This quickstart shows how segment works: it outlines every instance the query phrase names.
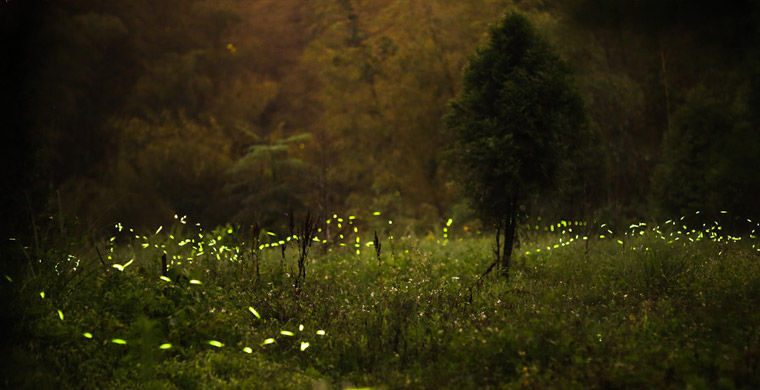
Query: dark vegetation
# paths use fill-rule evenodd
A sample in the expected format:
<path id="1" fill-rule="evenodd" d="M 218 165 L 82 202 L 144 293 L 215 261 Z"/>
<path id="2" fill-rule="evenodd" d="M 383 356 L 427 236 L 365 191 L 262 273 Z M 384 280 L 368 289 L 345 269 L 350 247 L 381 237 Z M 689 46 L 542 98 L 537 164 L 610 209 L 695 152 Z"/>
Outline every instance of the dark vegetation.
<path id="1" fill-rule="evenodd" d="M 0 105 L 5 108 L 0 144 L 4 170 L 0 198 L 0 325 L 3 329 L 0 388 L 310 388 L 372 386 L 395 388 L 628 387 L 760 388 L 759 243 L 756 237 L 760 215 L 760 6 L 754 1 L 715 2 L 571 0 L 374 1 L 186 0 L 8 0 L 0 3 Z"/>
<path id="2" fill-rule="evenodd" d="M 264 233 L 256 266 L 245 233 L 226 227 L 208 231 L 180 222 L 157 233 L 114 228 L 115 240 L 99 243 L 107 268 L 103 269 L 96 253 L 52 252 L 28 274 L 2 280 L 1 289 L 18 294 L 10 308 L 20 325 L 12 336 L 20 340 L 8 353 L 14 363 L 3 366 L 3 386 L 10 388 L 352 388 L 548 388 L 756 388 L 760 383 L 760 315 L 756 309 L 760 301 L 760 242 L 755 238 L 724 235 L 718 223 L 695 229 L 681 221 L 657 225 L 638 224 L 624 229 L 595 226 L 604 234 L 583 236 L 588 227 L 574 221 L 522 226 L 521 241 L 509 279 L 495 278 L 479 284 L 479 273 L 494 260 L 488 246 L 492 240 L 455 222 L 427 237 L 407 236 L 389 228 L 383 234 L 382 264 L 376 261 L 376 252 L 363 243 L 359 254 L 351 244 L 387 222 L 380 216 L 351 219 L 345 216 L 332 242 L 314 244 L 312 250 L 323 254 L 309 257 L 306 278 L 296 287 L 300 257 L 299 239 Z M 161 253 L 170 259 L 169 277 L 161 277 Z M 287 247 L 283 263 L 280 247 Z"/>
<path id="3" fill-rule="evenodd" d="M 342 1 L 302 4 L 277 1 L 197 0 L 133 1 L 123 4 L 86 0 L 49 2 L 30 0 L 3 2 L 3 41 L 11 54 L 3 57 L 3 100 L 14 115 L 7 116 L 5 211 L 18 226 L 5 232 L 31 236 L 31 219 L 61 218 L 89 234 L 97 234 L 117 220 L 147 229 L 166 223 L 173 213 L 192 215 L 206 226 L 235 223 L 287 228 L 280 217 L 284 211 L 311 209 L 316 215 L 377 209 L 399 216 L 401 222 L 426 228 L 450 217 L 471 218 L 473 214 L 450 177 L 442 152 L 455 140 L 443 131 L 450 101 L 467 95 L 461 77 L 469 57 L 490 43 L 489 27 L 508 11 L 519 11 L 534 23 L 535 36 L 553 48 L 555 60 L 514 63 L 530 78 L 563 75 L 585 102 L 590 148 L 571 148 L 569 156 L 519 157 L 542 171 L 558 170 L 555 191 L 522 190 L 533 215 L 636 220 L 652 216 L 667 217 L 697 210 L 711 216 L 724 209 L 749 218 L 760 217 L 754 197 L 760 185 L 756 174 L 760 85 L 757 8 L 752 1 L 736 1 L 732 8 L 700 0 L 685 8 L 677 0 L 635 2 L 583 0 L 565 1 L 422 1 L 414 3 Z M 569 137 L 583 135 L 581 129 L 552 142 L 571 145 Z M 534 111 L 531 116 L 551 125 L 550 116 Z M 519 48 L 511 47 L 499 55 L 519 57 Z M 525 87 L 516 72 L 505 79 Z"/>
<path id="4" fill-rule="evenodd" d="M 524 17 L 514 13 L 508 15 L 499 25 L 491 30 L 489 43 L 472 58 L 465 70 L 462 96 L 452 103 L 451 113 L 445 118 L 452 131 L 450 151 L 452 168 L 460 179 L 462 187 L 483 222 L 496 226 L 495 262 L 503 275 L 507 276 L 519 219 L 529 212 L 526 202 L 529 194 L 542 195 L 556 191 L 558 165 L 576 163 L 569 159 L 570 151 L 584 153 L 589 150 L 587 122 L 581 97 L 571 84 L 567 65 L 554 54 L 553 50 Z M 587 177 L 579 176 L 570 178 L 572 182 L 583 182 Z"/>

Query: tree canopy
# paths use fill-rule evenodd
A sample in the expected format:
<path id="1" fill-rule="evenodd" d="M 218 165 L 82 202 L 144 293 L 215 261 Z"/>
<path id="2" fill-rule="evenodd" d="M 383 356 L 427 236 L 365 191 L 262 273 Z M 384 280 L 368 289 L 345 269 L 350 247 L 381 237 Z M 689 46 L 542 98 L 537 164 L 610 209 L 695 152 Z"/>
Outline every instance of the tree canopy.
<path id="1" fill-rule="evenodd" d="M 495 224 L 504 234 L 500 263 L 507 268 L 520 207 L 524 207 L 529 194 L 549 191 L 556 187 L 558 168 L 573 149 L 580 147 L 587 125 L 582 98 L 573 86 L 568 66 L 554 52 L 546 39 L 539 35 L 526 17 L 511 12 L 491 32 L 490 41 L 472 57 L 465 71 L 462 94 L 453 102 L 446 120 L 451 131 L 452 145 L 449 152 L 454 170 L 466 195 L 471 201 L 483 220 Z"/>
<path id="2" fill-rule="evenodd" d="M 468 145 L 512 157 L 482 164 L 501 164 L 501 188 L 517 188 L 534 212 L 545 216 L 584 217 L 603 212 L 629 218 L 678 213 L 704 202 L 678 196 L 678 171 L 698 178 L 687 162 L 696 160 L 716 172 L 702 193 L 738 213 L 758 215 L 752 167 L 757 164 L 758 92 L 758 6 L 753 1 L 738 1 L 732 9 L 701 0 L 683 8 L 678 1 L 520 0 L 425 1 L 333 0 L 300 4 L 271 0 L 187 0 L 108 2 L 92 0 L 25 0 L 0 4 L 2 41 L 10 50 L 0 61 L 4 107 L 11 108 L 4 135 L 8 170 L 2 197 L 6 222 L 61 215 L 89 229 L 103 229 L 116 219 L 133 225 L 156 226 L 175 213 L 193 215 L 205 224 L 248 223 L 257 215 L 281 216 L 284 208 L 310 208 L 322 214 L 342 210 L 352 213 L 380 210 L 400 216 L 396 220 L 428 227 L 452 216 L 462 221 L 473 215 L 457 195 L 459 184 L 450 180 L 441 156 L 450 139 L 440 134 L 449 101 L 490 70 L 484 63 L 466 79 L 461 77 L 469 56 L 481 44 L 483 54 L 522 70 L 494 76 L 489 87 L 459 102 L 461 111 L 499 118 L 476 131 L 509 131 L 513 139 Z M 570 116 L 560 110 L 576 97 L 552 92 L 570 66 L 588 111 L 588 132 L 562 132 L 558 139 L 535 135 L 534 129 L 564 125 L 554 117 Z M 487 49 L 489 26 L 507 11 L 520 11 L 534 26 L 531 34 L 511 43 L 537 46 L 505 56 Z M 726 134 L 710 145 L 710 162 L 677 146 L 680 138 L 711 138 L 706 132 Z M 710 112 L 719 112 L 725 126 L 700 126 L 697 94 L 711 98 Z M 562 158 L 564 144 L 592 142 L 595 149 L 575 148 L 573 158 Z M 483 207 L 501 208 L 507 200 L 482 201 Z M 558 186 L 555 196 L 536 198 L 541 191 Z M 286 142 L 299 134 L 311 135 L 302 142 Z M 565 103 L 541 113 L 548 101 Z M 537 48 L 554 46 L 553 55 Z M 558 150 L 557 159 L 543 159 Z M 505 118 L 520 116 L 523 122 Z"/>

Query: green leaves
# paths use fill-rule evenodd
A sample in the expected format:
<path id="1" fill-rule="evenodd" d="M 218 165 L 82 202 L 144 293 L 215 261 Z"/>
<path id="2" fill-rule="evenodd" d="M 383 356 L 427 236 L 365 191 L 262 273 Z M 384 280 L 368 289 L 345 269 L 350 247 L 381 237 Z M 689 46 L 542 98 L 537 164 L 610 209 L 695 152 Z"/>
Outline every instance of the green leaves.
<path id="1" fill-rule="evenodd" d="M 277 222 L 282 210 L 302 204 L 301 193 L 305 193 L 303 177 L 311 172 L 310 164 L 304 160 L 301 150 L 305 149 L 311 138 L 311 134 L 305 133 L 288 136 L 282 128 L 278 128 L 248 147 L 247 153 L 238 158 L 227 171 L 229 180 L 224 191 L 242 206 L 235 218 L 243 220 L 254 214 L 258 215 L 262 224 L 271 225 Z"/>
<path id="2" fill-rule="evenodd" d="M 555 185 L 557 168 L 567 156 L 566 151 L 577 144 L 575 133 L 586 131 L 584 107 L 578 93 L 573 88 L 567 68 L 543 37 L 536 31 L 525 17 L 512 12 L 492 31 L 489 44 L 478 51 L 471 59 L 465 71 L 462 95 L 452 103 L 445 121 L 454 141 L 448 153 L 453 170 L 470 199 L 484 220 L 500 220 L 513 208 L 522 205 L 527 194 L 550 191 Z"/>

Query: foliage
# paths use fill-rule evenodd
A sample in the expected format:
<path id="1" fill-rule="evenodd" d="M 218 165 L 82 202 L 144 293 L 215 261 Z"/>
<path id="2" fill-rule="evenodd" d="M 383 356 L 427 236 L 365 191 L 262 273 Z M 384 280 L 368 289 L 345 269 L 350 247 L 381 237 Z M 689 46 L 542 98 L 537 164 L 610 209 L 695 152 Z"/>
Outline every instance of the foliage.
<path id="1" fill-rule="evenodd" d="M 232 222 L 249 223 L 255 220 L 267 226 L 273 226 L 281 220 L 282 210 L 300 210 L 306 208 L 306 196 L 310 190 L 309 172 L 314 171 L 299 156 L 298 149 L 303 150 L 310 137 L 309 134 L 301 134 L 283 138 L 279 130 L 270 135 L 269 140 L 261 140 L 250 147 L 247 153 L 232 165 L 227 173 L 232 177 L 224 188 L 225 192 L 239 205 L 237 212 L 232 217 Z"/>
<path id="2" fill-rule="evenodd" d="M 416 3 L 390 2 L 331 2 L 314 9 L 320 17 L 320 32 L 306 49 L 304 60 L 317 71 L 320 88 L 315 96 L 321 108 L 319 119 L 313 125 L 315 144 L 314 158 L 320 171 L 320 200 L 329 213 L 330 208 L 380 209 L 406 215 L 425 226 L 444 219 L 452 192 L 445 185 L 446 176 L 440 163 L 439 152 L 446 141 L 439 134 L 447 101 L 456 95 L 460 82 L 457 76 L 465 62 L 467 54 L 481 39 L 485 25 L 504 7 L 500 2 L 480 1 L 461 3 L 436 0 Z"/>
<path id="3" fill-rule="evenodd" d="M 471 201 L 483 221 L 496 227 L 495 264 L 499 265 L 503 274 L 508 272 L 519 214 L 524 213 L 529 197 L 548 193 L 557 187 L 557 178 L 559 167 L 565 168 L 565 174 L 570 176 L 568 160 L 571 150 L 577 152 L 586 140 L 587 123 L 582 99 L 572 85 L 568 67 L 553 51 L 548 42 L 539 34 L 525 17 L 511 12 L 492 30 L 489 44 L 479 49 L 476 55 L 471 58 L 464 75 L 462 96 L 451 104 L 451 112 L 445 117 L 453 143 L 449 153 L 465 196 Z M 585 168 L 589 164 L 578 164 Z"/>
<path id="4" fill-rule="evenodd" d="M 696 88 L 689 96 L 685 104 L 674 116 L 673 128 L 666 133 L 661 161 L 653 179 L 654 194 L 653 199 L 659 206 L 662 214 L 682 213 L 688 210 L 704 210 L 706 217 L 717 215 L 722 209 L 752 218 L 760 216 L 756 207 L 745 198 L 759 189 L 760 184 L 753 172 L 758 160 L 760 141 L 751 122 L 743 118 L 743 113 L 711 95 L 703 88 Z M 715 205 L 723 205 L 719 210 Z"/>
<path id="5" fill-rule="evenodd" d="M 731 132 L 734 125 L 730 113 L 716 100 L 706 96 L 706 91 L 702 90 L 694 91 L 682 109 L 675 115 L 673 127 L 665 136 L 662 162 L 654 178 L 655 198 L 662 207 L 665 214 L 678 213 L 688 210 L 703 210 L 708 206 L 708 213 L 713 214 L 718 211 L 709 206 L 714 202 L 710 194 L 716 171 L 716 166 L 719 150 L 717 146 L 726 133 Z"/>
<path id="6" fill-rule="evenodd" d="M 523 16 L 511 13 L 493 31 L 489 45 L 478 50 L 465 71 L 463 93 L 457 101 L 453 102 L 447 120 L 452 132 L 454 143 L 451 151 L 454 168 L 460 173 L 463 184 L 484 219 L 501 218 L 510 211 L 510 199 L 516 197 L 522 202 L 526 195 L 553 187 L 557 169 L 586 129 L 582 100 L 572 87 L 567 67 L 552 51 L 545 39 L 540 36 Z"/>
<path id="7" fill-rule="evenodd" d="M 670 222 L 662 225 L 640 223 L 628 228 L 604 226 L 604 238 L 577 236 L 584 223 L 561 221 L 525 237 L 511 282 L 493 280 L 474 288 L 479 270 L 490 261 L 486 239 L 454 223 L 450 238 L 382 237 L 384 262 L 379 266 L 371 250 L 358 255 L 335 244 L 310 257 L 309 276 L 297 294 L 281 264 L 279 247 L 262 251 L 262 280 L 252 278 L 246 244 L 231 226 L 205 231 L 182 219 L 154 235 L 116 229 L 115 240 L 101 248 L 106 265 L 121 264 L 104 271 L 97 254 L 82 247 L 51 252 L 27 274 L 2 279 L 2 288 L 13 293 L 13 313 L 19 316 L 8 364 L 2 366 L 7 387 L 242 388 L 344 387 L 363 386 L 399 388 L 484 387 L 728 387 L 751 388 L 759 385 L 760 318 L 758 314 L 760 274 L 756 238 L 723 236 L 719 224 L 703 230 Z M 158 257 L 165 250 L 173 261 L 169 281 L 159 279 Z M 297 261 L 298 253 L 288 248 L 286 265 Z"/>
<path id="8" fill-rule="evenodd" d="M 571 66 L 588 110 L 591 150 L 579 146 L 570 166 L 538 166 L 560 178 L 557 196 L 529 196 L 543 216 L 589 215 L 610 210 L 614 218 L 635 218 L 652 213 L 653 175 L 665 149 L 664 140 L 692 99 L 688 97 L 699 85 L 737 119 L 724 153 L 710 164 L 722 171 L 709 191 L 731 201 L 731 209 L 755 216 L 751 184 L 730 195 L 726 188 L 753 180 L 741 167 L 754 165 L 754 130 L 757 126 L 757 4 L 746 1 L 722 8 L 701 0 L 686 8 L 677 1 L 520 0 L 424 1 L 419 2 L 330 0 L 317 4 L 285 3 L 275 0 L 185 0 L 110 2 L 91 0 L 26 0 L 2 4 L 2 41 L 11 49 L 2 60 L 4 107 L 9 108 L 6 162 L 2 223 L 7 234 L 32 233 L 26 225 L 59 214 L 79 221 L 83 231 L 97 231 L 118 217 L 146 227 L 159 223 L 154 216 L 188 212 L 210 225 L 248 218 L 254 212 L 275 216 L 286 208 L 310 207 L 325 216 L 337 210 L 388 210 L 423 230 L 464 207 L 440 155 L 451 139 L 441 136 L 448 101 L 462 93 L 461 73 L 471 52 L 489 40 L 488 29 L 506 11 L 521 11 Z M 263 186 L 253 177 L 243 191 L 241 175 L 225 173 L 255 145 L 270 144 L 300 134 L 311 134 L 311 141 L 290 156 L 302 161 L 304 169 Z M 298 195 L 270 202 L 271 195 L 257 192 L 269 187 L 298 191 Z M 173 156 L 155 157 L 156 149 L 178 146 Z M 171 142 L 162 138 L 170 127 L 176 136 Z M 148 140 L 156 143 L 142 151 L 134 149 Z M 146 204 L 156 205 L 157 213 L 139 209 Z M 308 184 L 299 181 L 308 172 Z"/>

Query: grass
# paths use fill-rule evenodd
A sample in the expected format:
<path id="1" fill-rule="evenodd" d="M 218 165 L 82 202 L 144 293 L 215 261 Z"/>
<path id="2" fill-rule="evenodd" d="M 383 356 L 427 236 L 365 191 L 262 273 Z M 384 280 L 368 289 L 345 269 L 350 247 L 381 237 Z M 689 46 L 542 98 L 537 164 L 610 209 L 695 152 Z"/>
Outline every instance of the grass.
<path id="1" fill-rule="evenodd" d="M 452 225 L 446 240 L 440 232 L 425 237 L 397 236 L 385 225 L 381 266 L 364 236 L 357 256 L 352 227 L 362 225 L 345 220 L 344 246 L 315 244 L 307 262 L 307 277 L 300 292 L 293 289 L 292 267 L 297 257 L 294 246 L 288 249 L 283 263 L 280 248 L 261 247 L 261 276 L 257 279 L 250 262 L 253 252 L 237 230 L 226 227 L 207 232 L 182 222 L 151 235 L 141 235 L 119 227 L 100 255 L 93 250 L 78 252 L 52 250 L 26 274 L 3 279 L 3 293 L 14 297 L 11 312 L 17 319 L 10 364 L 4 366 L 3 386 L 18 388 L 339 388 L 362 387 L 385 388 L 759 388 L 760 382 L 760 261 L 753 237 L 731 237 L 712 224 L 695 231 L 672 222 L 659 226 L 635 225 L 622 230 L 561 223 L 524 234 L 508 281 L 489 278 L 476 288 L 477 276 L 491 263 L 490 240 Z M 172 264 L 167 281 L 160 279 L 160 257 L 166 251 Z M 270 242 L 289 241 L 269 234 Z"/>

